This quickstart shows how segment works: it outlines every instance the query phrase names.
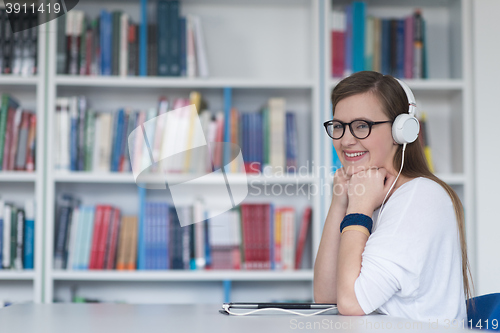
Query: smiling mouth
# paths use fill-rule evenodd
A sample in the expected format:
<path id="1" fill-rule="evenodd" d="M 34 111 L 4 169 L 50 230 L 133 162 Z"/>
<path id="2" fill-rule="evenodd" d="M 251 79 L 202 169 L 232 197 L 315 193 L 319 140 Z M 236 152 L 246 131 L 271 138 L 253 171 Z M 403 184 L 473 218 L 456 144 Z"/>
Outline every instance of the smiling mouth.
<path id="1" fill-rule="evenodd" d="M 366 152 L 351 153 L 353 154 L 347 153 L 345 151 L 345 155 L 348 157 L 353 158 L 351 157 L 356 157 L 366 154 Z"/>

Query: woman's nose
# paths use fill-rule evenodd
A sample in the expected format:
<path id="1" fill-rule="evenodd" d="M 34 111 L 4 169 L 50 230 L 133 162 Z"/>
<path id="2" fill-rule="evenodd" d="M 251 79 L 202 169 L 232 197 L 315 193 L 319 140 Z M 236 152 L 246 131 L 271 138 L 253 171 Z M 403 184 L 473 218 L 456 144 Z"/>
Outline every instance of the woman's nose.
<path id="1" fill-rule="evenodd" d="M 343 137 L 341 138 L 341 142 L 342 146 L 350 146 L 354 144 L 355 144 L 357 139 L 353 136 L 350 130 L 349 126 L 347 126 L 344 133 Z"/>

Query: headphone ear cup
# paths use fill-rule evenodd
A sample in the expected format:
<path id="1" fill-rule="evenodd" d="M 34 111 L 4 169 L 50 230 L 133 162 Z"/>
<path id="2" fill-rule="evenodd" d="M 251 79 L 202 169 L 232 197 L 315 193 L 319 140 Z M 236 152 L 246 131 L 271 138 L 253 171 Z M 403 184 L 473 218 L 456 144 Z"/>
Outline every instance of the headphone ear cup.
<path id="1" fill-rule="evenodd" d="M 397 115 L 392 127 L 392 135 L 394 140 L 399 144 L 410 143 L 414 142 L 417 138 L 419 133 L 419 123 L 417 118 L 407 113 Z"/>

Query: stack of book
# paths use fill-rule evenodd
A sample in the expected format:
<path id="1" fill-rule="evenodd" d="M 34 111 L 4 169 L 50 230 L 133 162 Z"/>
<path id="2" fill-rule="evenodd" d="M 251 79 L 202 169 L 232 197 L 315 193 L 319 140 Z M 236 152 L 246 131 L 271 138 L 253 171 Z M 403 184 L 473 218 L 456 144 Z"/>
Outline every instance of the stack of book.
<path id="1" fill-rule="evenodd" d="M 58 199 L 58 215 L 56 222 L 54 256 L 54 268 L 76 270 L 105 270 L 109 269 L 126 270 L 155 270 L 178 269 L 190 270 L 203 269 L 261 269 L 284 270 L 300 269 L 311 218 L 311 207 L 307 207 L 303 214 L 300 229 L 296 230 L 296 210 L 292 207 L 276 207 L 272 204 L 244 204 L 237 208 L 205 221 L 181 227 L 178 215 L 183 214 L 183 220 L 192 218 L 193 214 L 204 214 L 205 208 L 201 205 L 176 207 L 165 202 L 146 202 L 142 211 L 142 216 L 122 216 L 120 210 L 110 205 L 99 205 L 93 206 L 83 205 L 71 195 L 65 194 Z"/>
<path id="2" fill-rule="evenodd" d="M 142 22 L 138 24 L 131 21 L 129 15 L 120 11 L 109 12 L 103 9 L 99 17 L 91 19 L 86 17 L 84 11 L 72 10 L 58 20 L 57 73 L 75 75 L 168 76 L 207 77 L 209 73 L 203 34 L 199 17 L 192 15 L 181 17 L 179 13 L 179 0 L 157 0 L 157 23 Z M 141 34 L 140 29 L 148 30 L 146 34 Z"/>
<path id="3" fill-rule="evenodd" d="M 35 211 L 34 202 L 30 200 L 26 201 L 24 208 L 20 208 L 13 204 L 0 199 L 0 260 L 2 269 L 34 269 L 34 254 L 35 222 L 34 213 Z"/>
<path id="4" fill-rule="evenodd" d="M 230 172 L 241 172 L 258 173 L 269 167 L 272 171 L 284 173 L 297 171 L 298 144 L 296 118 L 294 112 L 285 112 L 285 99 L 272 97 L 260 112 L 241 113 L 234 107 L 227 116 L 221 111 L 212 113 L 204 109 L 199 92 L 192 92 L 189 98 L 180 98 L 171 103 L 164 97 L 160 98 L 157 108 L 138 111 L 123 107 L 116 112 L 98 112 L 88 107 L 86 97 L 58 98 L 56 102 L 56 130 L 55 165 L 57 170 L 106 172 L 131 172 L 132 162 L 135 170 L 146 170 L 151 164 L 148 148 L 142 135 L 131 136 L 132 131 L 144 124 L 148 129 L 147 134 L 154 161 L 159 162 L 161 156 L 171 156 L 178 152 L 189 152 L 189 147 L 195 147 L 194 143 L 200 142 L 211 147 L 211 156 L 207 153 L 185 154 L 182 159 L 174 163 L 163 164 L 163 172 L 174 173 L 206 173 L 230 163 Z M 231 158 L 213 142 L 232 142 L 242 148 L 244 163 L 231 162 Z M 197 110 L 202 110 L 199 114 L 186 107 L 194 104 Z M 159 164 L 155 164 L 149 171 L 155 171 Z"/>
<path id="5" fill-rule="evenodd" d="M 2 94 L 0 102 L 0 170 L 6 171 L 9 170 L 16 170 L 35 171 L 35 154 L 36 132 L 36 114 L 22 109 L 17 100 L 8 94 Z"/>
<path id="6" fill-rule="evenodd" d="M 421 11 L 417 9 L 412 15 L 402 18 L 380 18 L 366 15 L 366 2 L 355 1 L 341 9 L 334 9 L 331 14 L 331 44 L 332 56 L 331 60 L 333 77 L 342 77 L 358 71 L 371 70 L 407 79 L 428 77 L 426 60 L 425 23 Z"/>
<path id="7" fill-rule="evenodd" d="M 14 12 L 7 17 L 6 8 L 0 8 L 0 74 L 11 74 L 27 76 L 33 75 L 37 73 L 37 54 L 38 30 L 37 25 L 38 19 L 37 14 L 29 12 L 27 13 L 17 14 Z M 12 32 L 11 23 L 14 29 L 17 33 Z"/>

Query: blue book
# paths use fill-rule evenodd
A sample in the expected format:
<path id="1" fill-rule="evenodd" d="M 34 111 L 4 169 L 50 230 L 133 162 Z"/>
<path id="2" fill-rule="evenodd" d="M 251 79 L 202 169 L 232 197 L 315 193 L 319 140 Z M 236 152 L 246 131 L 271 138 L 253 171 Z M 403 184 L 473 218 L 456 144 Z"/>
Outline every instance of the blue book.
<path id="1" fill-rule="evenodd" d="M 248 114 L 246 113 L 242 113 L 240 119 L 240 129 L 242 138 L 241 143 L 242 153 L 243 159 L 245 163 L 249 162 L 248 154 L 247 141 L 247 130 L 248 130 L 247 126 L 248 122 L 247 117 L 248 119 Z"/>
<path id="2" fill-rule="evenodd" d="M 82 269 L 88 270 L 90 259 L 92 244 L 94 228 L 95 206 L 87 206 L 86 221 L 86 226 L 85 241 L 83 254 Z"/>
<path id="3" fill-rule="evenodd" d="M 169 1 L 163 0 L 159 0 L 157 4 L 157 16 L 158 14 L 157 22 L 158 32 L 157 36 L 158 40 L 157 58 L 158 66 L 158 76 L 167 76 L 170 74 L 169 67 L 169 39 L 169 24 L 167 19 L 169 12 Z"/>
<path id="4" fill-rule="evenodd" d="M 169 212 L 171 224 L 170 225 L 170 236 L 169 240 L 170 252 L 171 269 L 184 269 L 184 266 L 182 252 L 182 228 L 180 225 L 177 209 L 181 213 L 181 208 L 170 207 Z"/>
<path id="5" fill-rule="evenodd" d="M 352 9 L 352 5 L 345 5 L 346 22 L 345 43 L 345 55 L 344 62 L 345 60 L 344 73 L 348 74 L 352 73 L 352 55 L 353 47 L 352 42 L 353 24 Z"/>
<path id="6" fill-rule="evenodd" d="M 75 110 L 71 110 L 70 115 L 71 116 L 70 121 L 71 125 L 70 132 L 70 171 L 78 171 L 78 155 L 79 151 L 78 142 L 78 128 L 79 130 L 78 121 L 79 121 L 78 116 L 78 112 Z M 76 111 L 76 113 L 73 112 Z"/>
<path id="7" fill-rule="evenodd" d="M 115 121 L 113 133 L 113 143 L 111 169 L 111 171 L 119 172 L 119 165 L 122 148 L 123 131 L 124 123 L 124 110 L 120 109 L 115 117 Z"/>
<path id="8" fill-rule="evenodd" d="M 147 201 L 146 205 L 145 220 L 144 219 L 145 229 L 145 240 L 144 238 L 146 249 L 146 266 L 145 264 L 147 270 L 153 269 L 153 246 L 154 248 L 153 239 L 153 233 L 152 226 L 153 228 L 152 217 L 152 213 L 153 213 L 152 209 L 153 203 Z"/>
<path id="9" fill-rule="evenodd" d="M 395 76 L 400 78 L 404 78 L 404 72 L 405 50 L 405 19 L 398 19 L 396 25 L 397 23 L 396 38 L 395 42 L 396 44 L 396 63 Z"/>
<path id="10" fill-rule="evenodd" d="M 101 58 L 101 75 L 111 75 L 112 71 L 111 63 L 112 59 L 112 17 L 110 13 L 102 9 L 101 14 L 100 28 Z"/>
<path id="11" fill-rule="evenodd" d="M 170 222 L 169 207 L 168 203 L 162 203 L 160 209 L 160 214 L 162 218 L 162 226 L 161 259 L 161 269 L 170 269 L 169 252 L 169 240 Z"/>
<path id="12" fill-rule="evenodd" d="M 287 112 L 286 115 L 286 160 L 287 172 L 295 172 L 297 167 L 297 137 L 296 118 L 295 113 L 291 112 Z"/>
<path id="13" fill-rule="evenodd" d="M 147 18 L 147 12 L 148 12 L 147 8 L 148 0 L 140 0 L 140 9 L 141 21 L 139 27 L 139 76 L 147 76 L 147 44 L 148 38 L 147 29 L 148 25 Z"/>
<path id="14" fill-rule="evenodd" d="M 180 17 L 179 20 L 179 24 L 180 46 L 180 76 L 187 76 L 187 50 L 186 37 L 186 18 L 184 17 Z"/>
<path id="15" fill-rule="evenodd" d="M 146 269 L 146 255 L 145 232 L 145 207 L 146 189 L 139 186 L 138 191 L 139 200 L 138 229 L 138 242 L 137 265 L 137 269 L 142 270 Z"/>
<path id="16" fill-rule="evenodd" d="M 205 249 L 205 254 L 206 266 L 204 267 L 210 267 L 212 264 L 211 249 L 210 244 L 209 229 L 209 225 L 207 219 L 206 212 L 205 215 L 205 220 L 201 222 L 197 222 L 199 223 L 203 223 L 204 229 L 205 243 L 204 241 Z"/>
<path id="17" fill-rule="evenodd" d="M 168 29 L 168 33 L 169 43 L 168 47 L 169 55 L 168 59 L 169 67 L 169 76 L 180 76 L 181 71 L 180 60 L 180 42 L 179 19 L 179 0 L 170 0 L 169 4 Z"/>
<path id="18" fill-rule="evenodd" d="M 263 141 L 264 133 L 264 123 L 262 115 L 263 114 L 259 112 L 255 114 L 257 129 L 256 139 L 255 142 L 257 146 L 257 162 L 259 162 L 259 170 L 262 172 L 264 164 L 264 139 Z"/>
<path id="19" fill-rule="evenodd" d="M 365 48 L 365 38 L 366 6 L 364 2 L 354 1 L 352 4 L 352 20 L 353 18 L 352 27 L 352 71 L 354 72 L 363 71 L 365 62 L 364 60 Z"/>
<path id="20" fill-rule="evenodd" d="M 23 265 L 24 269 L 34 269 L 34 249 L 35 227 L 35 222 L 32 215 L 30 218 L 27 214 L 26 217 L 24 229 L 23 250 L 24 259 Z"/>
<path id="21" fill-rule="evenodd" d="M 390 26 L 391 24 L 389 19 L 382 19 L 381 22 L 382 27 L 381 28 L 382 32 L 381 33 L 381 68 L 382 74 L 390 74 L 391 68 L 391 39 Z"/>

